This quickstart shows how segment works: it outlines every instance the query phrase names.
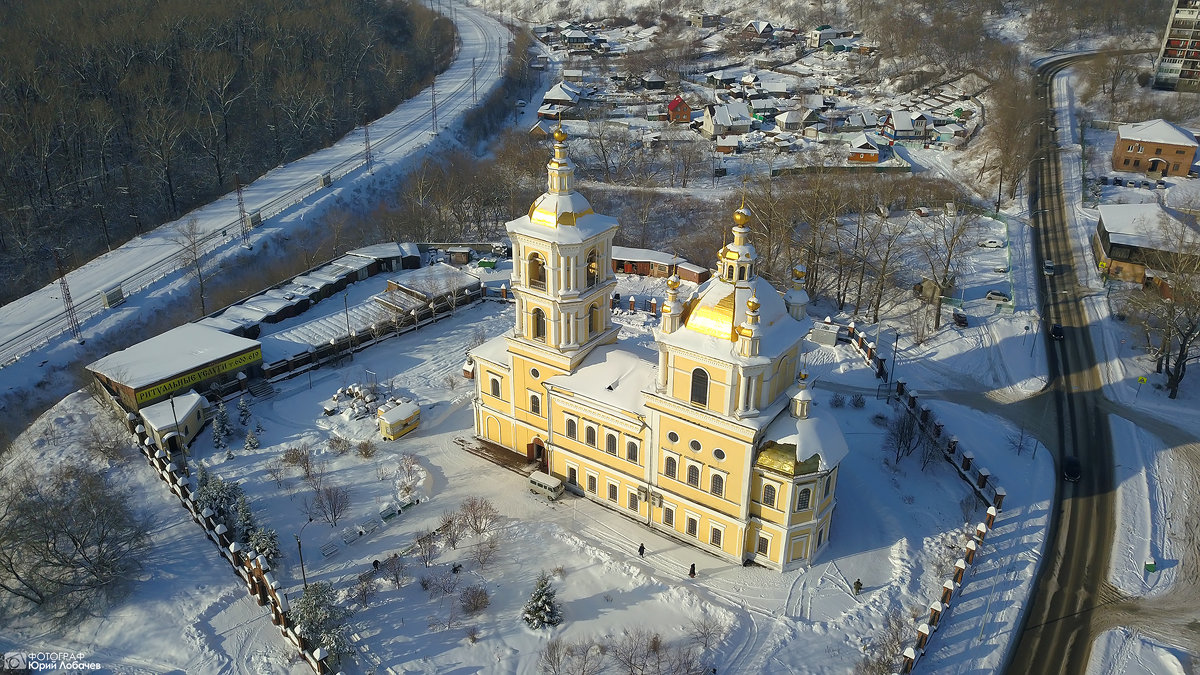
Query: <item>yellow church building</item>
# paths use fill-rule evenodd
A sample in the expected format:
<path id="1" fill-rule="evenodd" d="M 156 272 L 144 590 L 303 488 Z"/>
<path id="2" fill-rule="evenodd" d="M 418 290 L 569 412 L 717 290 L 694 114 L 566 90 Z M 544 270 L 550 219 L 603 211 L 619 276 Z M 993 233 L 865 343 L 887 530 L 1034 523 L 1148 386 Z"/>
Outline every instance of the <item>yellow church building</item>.
<path id="1" fill-rule="evenodd" d="M 514 328 L 470 351 L 468 366 L 475 382 L 474 416 L 476 436 L 521 454 L 561 480 L 574 492 L 638 520 L 650 528 L 737 563 L 752 562 L 785 571 L 811 563 L 828 544 L 840 462 L 849 450 L 836 422 L 814 409 L 800 376 L 803 337 L 810 329 L 802 266 L 793 270 L 793 287 L 782 294 L 757 274 L 758 258 L 747 227 L 751 214 L 744 206 L 733 214 L 732 242 L 717 252 L 716 274 L 687 297 L 682 297 L 679 279 L 673 276 L 652 345 L 620 339 L 610 311 L 616 283 L 611 264 L 612 241 L 618 226 L 616 219 L 595 213 L 587 199 L 574 189 L 574 165 L 567 154 L 566 133 L 555 131 L 554 155 L 548 164 L 548 190 L 535 201 L 526 215 L 507 223 L 515 260 L 512 281 L 516 318 Z"/>

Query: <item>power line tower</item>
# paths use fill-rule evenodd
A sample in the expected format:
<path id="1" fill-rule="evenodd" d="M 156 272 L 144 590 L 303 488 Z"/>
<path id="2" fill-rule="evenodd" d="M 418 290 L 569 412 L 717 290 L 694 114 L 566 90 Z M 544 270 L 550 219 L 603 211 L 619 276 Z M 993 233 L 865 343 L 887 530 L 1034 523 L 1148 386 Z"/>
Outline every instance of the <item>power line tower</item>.
<path id="1" fill-rule="evenodd" d="M 369 134 L 369 120 L 364 117 L 364 134 L 365 158 L 369 174 L 373 174 L 372 154 L 371 150 Z"/>
<path id="2" fill-rule="evenodd" d="M 249 232 L 250 226 L 245 207 L 242 187 L 239 175 L 235 172 L 235 185 L 240 224 L 242 243 L 244 247 L 249 248 Z"/>
<path id="3" fill-rule="evenodd" d="M 61 257 L 59 248 L 52 248 L 51 250 L 60 280 L 60 288 L 66 316 L 71 333 L 76 342 L 82 344 L 81 332 L 78 318 L 69 289 L 66 270 Z"/>

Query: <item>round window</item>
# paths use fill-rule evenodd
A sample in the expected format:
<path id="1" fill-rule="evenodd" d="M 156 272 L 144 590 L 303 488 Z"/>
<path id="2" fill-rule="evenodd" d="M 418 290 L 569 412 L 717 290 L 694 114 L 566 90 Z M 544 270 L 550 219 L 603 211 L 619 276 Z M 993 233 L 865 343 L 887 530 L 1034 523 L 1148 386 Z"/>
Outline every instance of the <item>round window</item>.
<path id="1" fill-rule="evenodd" d="M 720 449 L 715 449 L 713 452 L 714 457 L 719 461 L 725 459 L 726 455 L 724 451 Z"/>
<path id="2" fill-rule="evenodd" d="M 669 441 L 673 443 L 678 442 L 679 438 L 678 433 L 672 431 L 667 434 Z"/>
<path id="3" fill-rule="evenodd" d="M 536 379 L 540 377 L 540 373 L 537 368 L 532 368 L 530 371 L 531 378 L 532 377 Z"/>
<path id="4" fill-rule="evenodd" d="M 699 452 L 702 448 L 701 443 L 697 440 L 692 440 L 689 445 L 693 451 Z"/>

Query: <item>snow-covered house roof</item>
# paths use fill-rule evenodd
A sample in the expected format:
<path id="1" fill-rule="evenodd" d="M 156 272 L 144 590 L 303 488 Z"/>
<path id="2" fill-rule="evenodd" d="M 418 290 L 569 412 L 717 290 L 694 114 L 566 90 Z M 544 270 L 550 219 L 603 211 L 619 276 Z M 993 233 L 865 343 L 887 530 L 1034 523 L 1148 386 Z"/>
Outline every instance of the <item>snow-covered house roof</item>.
<path id="1" fill-rule="evenodd" d="M 756 460 L 756 465 L 790 476 L 796 476 L 833 470 L 850 452 L 844 436 L 835 419 L 820 409 L 811 406 L 811 394 L 806 390 L 802 390 L 795 396 L 809 401 L 807 417 L 794 418 L 788 407 L 780 412 L 764 432 L 764 440 Z"/>
<path id="2" fill-rule="evenodd" d="M 762 35 L 773 31 L 773 27 L 769 22 L 758 20 L 753 20 L 746 23 L 746 28 L 752 29 L 757 34 L 761 36 Z"/>
<path id="3" fill-rule="evenodd" d="M 1113 243 L 1154 250 L 1174 250 L 1166 243 L 1164 230 L 1166 225 L 1177 225 L 1178 221 L 1156 203 L 1145 204 L 1110 204 L 1097 206 L 1100 220 L 1109 236 L 1109 240 Z"/>
<path id="4" fill-rule="evenodd" d="M 402 255 L 405 257 L 415 256 L 420 257 L 421 255 L 419 247 L 415 243 L 409 242 L 403 242 L 398 245 Z"/>
<path id="5" fill-rule="evenodd" d="M 1189 131 L 1163 119 L 1155 119 L 1150 121 L 1120 125 L 1118 129 L 1118 138 L 1122 140 L 1129 140 L 1195 147 L 1198 145 L 1194 135 Z"/>
<path id="6" fill-rule="evenodd" d="M 624 247 L 613 245 L 611 251 L 611 256 L 613 260 L 641 262 L 649 262 L 666 265 L 674 265 L 685 262 L 683 258 L 667 253 L 649 249 Z"/>
<path id="7" fill-rule="evenodd" d="M 178 420 L 184 420 L 191 416 L 196 409 L 204 406 L 206 402 L 205 398 L 192 389 L 183 394 L 177 395 L 170 399 L 141 408 L 138 412 L 145 424 L 155 432 L 160 432 L 170 429 L 175 429 Z"/>
<path id="8" fill-rule="evenodd" d="M 893 110 L 889 115 L 889 120 L 892 127 L 897 131 L 914 131 L 913 120 L 913 115 L 910 111 L 904 110 Z"/>
<path id="9" fill-rule="evenodd" d="M 582 91 L 566 82 L 559 82 L 552 87 L 543 97 L 543 102 L 551 103 L 550 102 L 573 105 L 578 102 L 581 92 Z"/>
<path id="10" fill-rule="evenodd" d="M 871 138 L 864 133 L 859 133 L 851 139 L 850 144 L 852 149 L 860 151 L 878 151 L 878 144 L 874 142 Z"/>
<path id="11" fill-rule="evenodd" d="M 672 112 L 673 112 L 682 107 L 687 108 L 687 104 L 681 96 L 678 95 L 668 104 L 667 109 Z"/>
<path id="12" fill-rule="evenodd" d="M 577 401 L 579 396 L 624 412 L 644 416 L 651 412 L 646 408 L 644 392 L 653 391 L 657 368 L 657 360 L 651 350 L 638 348 L 635 343 L 630 341 L 620 345 L 606 345 L 597 347 L 588 354 L 574 373 L 547 378 L 544 383 L 548 388 L 568 390 L 574 393 Z"/>
<path id="13" fill-rule="evenodd" d="M 714 106 L 712 110 L 712 117 L 714 124 L 726 127 L 742 126 L 746 126 L 751 123 L 752 115 L 749 107 L 746 103 L 739 101 L 733 101 L 725 104 Z"/>
<path id="14" fill-rule="evenodd" d="M 451 265 L 444 263 L 436 263 L 426 267 L 408 271 L 390 280 L 395 286 L 415 292 L 428 298 L 476 288 L 480 282 L 477 278 Z"/>
<path id="15" fill-rule="evenodd" d="M 377 417 L 389 425 L 393 425 L 411 418 L 415 415 L 419 414 L 420 410 L 419 406 L 415 403 L 410 401 L 402 402 L 397 403 L 387 402 L 377 408 Z"/>
<path id="16" fill-rule="evenodd" d="M 590 36 L 584 31 L 576 29 L 570 29 L 563 32 L 563 38 L 566 40 L 591 40 Z"/>
<path id="17" fill-rule="evenodd" d="M 194 323 L 187 323 L 120 351 L 108 355 L 88 365 L 89 370 L 134 389 L 145 387 L 260 347 L 258 341 L 231 335 L 215 328 Z"/>

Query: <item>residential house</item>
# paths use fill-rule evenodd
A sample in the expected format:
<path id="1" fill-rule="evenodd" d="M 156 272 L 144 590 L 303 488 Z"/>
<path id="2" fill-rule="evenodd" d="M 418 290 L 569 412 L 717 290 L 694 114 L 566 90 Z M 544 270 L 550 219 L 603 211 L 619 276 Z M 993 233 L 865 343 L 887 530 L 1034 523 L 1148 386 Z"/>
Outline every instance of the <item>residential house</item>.
<path id="1" fill-rule="evenodd" d="M 892 142 L 926 142 L 928 129 L 930 119 L 925 113 L 908 111 L 904 109 L 889 111 L 880 133 L 888 140 Z"/>
<path id="2" fill-rule="evenodd" d="M 740 137 L 736 135 L 729 135 L 716 138 L 715 148 L 718 153 L 725 154 L 733 154 L 740 151 L 741 145 Z"/>
<path id="3" fill-rule="evenodd" d="M 1197 264 L 1192 246 L 1180 245 L 1180 241 L 1200 241 L 1200 235 L 1155 202 L 1145 204 L 1107 204 L 1098 206 L 1099 217 L 1092 243 L 1097 265 L 1107 277 L 1140 284 L 1157 286 L 1164 295 L 1169 297 L 1169 278 L 1171 271 L 1179 265 L 1186 264 L 1190 266 Z"/>
<path id="4" fill-rule="evenodd" d="M 570 107 L 556 104 L 547 104 L 540 107 L 537 112 L 537 115 L 540 120 L 562 120 L 566 111 L 570 110 Z"/>
<path id="5" fill-rule="evenodd" d="M 584 49 L 591 47 L 592 43 L 592 37 L 582 30 L 571 28 L 562 33 L 563 38 L 563 42 L 571 48 Z"/>
<path id="6" fill-rule="evenodd" d="M 671 123 L 689 123 L 691 119 L 691 115 L 692 109 L 682 97 L 677 95 L 667 106 L 668 114 L 668 118 Z"/>
<path id="7" fill-rule="evenodd" d="M 643 75 L 641 79 L 644 87 L 649 90 L 663 90 L 666 86 L 666 78 L 655 72 L 652 71 Z"/>
<path id="8" fill-rule="evenodd" d="M 758 39 L 769 40 L 772 36 L 775 29 L 769 22 L 754 20 L 748 22 L 742 30 L 742 36 L 751 39 Z"/>
<path id="9" fill-rule="evenodd" d="M 866 130 L 873 131 L 878 128 L 878 118 L 871 112 L 860 111 L 849 114 L 842 127 L 844 131 L 861 131 Z"/>
<path id="10" fill-rule="evenodd" d="M 815 110 L 824 110 L 830 107 L 832 107 L 829 101 L 821 94 L 808 94 L 801 97 L 802 104 L 806 107 Z"/>
<path id="11" fill-rule="evenodd" d="M 565 69 L 563 72 L 563 80 L 567 82 L 578 83 L 582 83 L 584 80 L 584 71 L 580 69 Z"/>
<path id="12" fill-rule="evenodd" d="M 579 102 L 582 92 L 581 88 L 572 83 L 566 82 L 560 82 L 552 87 L 543 97 L 543 104 L 566 106 L 574 106 Z"/>
<path id="13" fill-rule="evenodd" d="M 690 19 L 691 25 L 695 27 L 708 28 L 719 27 L 721 22 L 721 15 L 715 14 L 701 14 L 693 14 Z"/>
<path id="14" fill-rule="evenodd" d="M 960 143 L 965 139 L 966 133 L 966 128 L 960 124 L 954 123 L 943 123 L 932 127 L 930 130 L 930 140 L 945 145 L 956 145 Z"/>
<path id="15" fill-rule="evenodd" d="M 771 121 L 779 111 L 779 103 L 774 99 L 770 97 L 751 99 L 750 105 L 753 118 L 763 121 Z"/>
<path id="16" fill-rule="evenodd" d="M 725 70 L 711 72 L 706 75 L 706 84 L 711 87 L 719 88 L 723 87 L 727 87 L 734 84 L 738 81 L 738 76 L 733 72 Z"/>
<path id="17" fill-rule="evenodd" d="M 1196 154 L 1197 144 L 1195 136 L 1189 131 L 1162 119 L 1157 119 L 1144 122 L 1120 125 L 1112 153 L 1111 165 L 1114 170 L 1142 172 L 1163 176 L 1185 176 L 1189 173 Z"/>
<path id="18" fill-rule="evenodd" d="M 795 131 L 804 129 L 808 125 L 817 123 L 818 117 L 816 111 L 806 108 L 790 110 L 776 114 L 774 120 L 777 127 L 787 131 Z"/>
<path id="19" fill-rule="evenodd" d="M 811 49 L 819 49 L 828 41 L 838 37 L 839 31 L 830 27 L 826 26 L 810 30 L 807 36 L 805 46 Z"/>
<path id="20" fill-rule="evenodd" d="M 849 161 L 857 163 L 875 163 L 879 161 L 880 155 L 878 146 L 866 133 L 858 133 L 850 142 L 850 146 Z"/>
<path id="21" fill-rule="evenodd" d="M 1200 91 L 1200 19 L 1200 3 L 1196 0 L 1174 0 L 1169 19 L 1155 64 L 1155 74 L 1153 86 L 1158 89 L 1193 92 Z"/>
<path id="22" fill-rule="evenodd" d="M 731 134 L 736 135 L 747 133 L 751 130 L 753 117 L 749 106 L 743 102 L 733 101 L 725 104 L 717 104 L 706 106 L 700 132 L 708 138 L 714 138 Z"/>

